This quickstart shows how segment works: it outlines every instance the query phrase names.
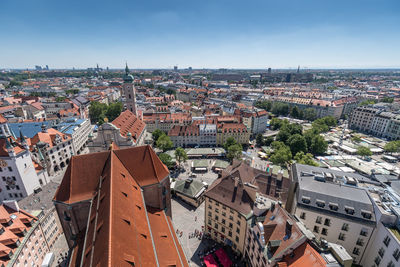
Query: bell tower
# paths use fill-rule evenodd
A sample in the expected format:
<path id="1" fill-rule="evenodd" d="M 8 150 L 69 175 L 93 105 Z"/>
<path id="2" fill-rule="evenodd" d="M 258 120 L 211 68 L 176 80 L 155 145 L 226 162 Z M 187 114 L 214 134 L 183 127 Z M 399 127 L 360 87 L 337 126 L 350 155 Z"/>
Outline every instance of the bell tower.
<path id="1" fill-rule="evenodd" d="M 134 80 L 133 76 L 129 74 L 129 69 L 127 64 L 126 63 L 125 73 L 124 77 L 123 90 L 125 98 L 125 105 L 126 109 L 130 111 L 137 116 L 136 103 L 136 95 L 134 86 L 133 82 Z"/>

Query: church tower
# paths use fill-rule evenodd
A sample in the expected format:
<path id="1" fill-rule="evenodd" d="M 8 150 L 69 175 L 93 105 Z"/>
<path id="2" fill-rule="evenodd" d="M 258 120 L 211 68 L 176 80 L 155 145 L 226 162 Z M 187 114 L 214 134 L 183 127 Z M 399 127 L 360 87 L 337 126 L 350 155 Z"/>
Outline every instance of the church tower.
<path id="1" fill-rule="evenodd" d="M 127 65 L 126 64 L 124 79 L 123 88 L 125 99 L 125 105 L 126 109 L 130 111 L 137 116 L 136 103 L 136 95 L 134 86 L 133 81 L 134 81 L 133 76 L 129 74 L 129 70 Z"/>

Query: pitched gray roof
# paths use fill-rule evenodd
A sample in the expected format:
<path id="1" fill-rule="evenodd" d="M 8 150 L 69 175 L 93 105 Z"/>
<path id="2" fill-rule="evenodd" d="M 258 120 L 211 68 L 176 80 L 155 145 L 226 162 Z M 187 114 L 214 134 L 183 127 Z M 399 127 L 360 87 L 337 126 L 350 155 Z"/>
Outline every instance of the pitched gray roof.
<path id="1" fill-rule="evenodd" d="M 355 178 L 357 179 L 360 175 L 357 174 L 341 172 L 323 168 L 313 167 L 307 165 L 297 164 L 292 165 L 292 171 L 299 183 L 299 192 L 297 201 L 301 205 L 316 208 L 322 211 L 332 212 L 353 218 L 361 219 L 371 221 L 375 220 L 373 205 L 371 200 L 366 190 L 353 185 L 344 184 L 344 176 Z M 313 174 L 319 174 L 323 175 L 323 172 L 334 174 L 334 181 L 322 181 L 314 176 Z M 362 214 L 366 212 L 371 214 L 371 219 L 367 219 Z M 349 214 L 345 210 L 351 207 L 354 211 L 354 214 Z M 331 209 L 330 205 L 337 205 L 337 210 Z M 317 202 L 325 204 L 323 205 L 317 205 Z"/>

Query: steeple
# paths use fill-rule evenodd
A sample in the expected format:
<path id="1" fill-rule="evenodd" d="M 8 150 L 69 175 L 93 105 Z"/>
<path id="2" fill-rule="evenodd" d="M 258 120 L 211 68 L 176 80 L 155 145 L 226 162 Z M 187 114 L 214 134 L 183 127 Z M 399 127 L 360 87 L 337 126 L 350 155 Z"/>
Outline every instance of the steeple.
<path id="1" fill-rule="evenodd" d="M 134 79 L 133 80 L 133 76 L 129 74 L 129 69 L 127 63 L 126 64 L 124 79 L 124 82 L 127 83 L 132 83 Z"/>
<path id="2" fill-rule="evenodd" d="M 136 106 L 136 94 L 133 81 L 135 81 L 134 80 L 133 76 L 129 74 L 129 69 L 127 63 L 126 63 L 124 79 L 123 88 L 124 100 L 125 108 L 130 111 L 134 114 L 137 115 Z"/>
<path id="3" fill-rule="evenodd" d="M 125 75 L 129 75 L 129 69 L 128 66 L 126 61 Z"/>

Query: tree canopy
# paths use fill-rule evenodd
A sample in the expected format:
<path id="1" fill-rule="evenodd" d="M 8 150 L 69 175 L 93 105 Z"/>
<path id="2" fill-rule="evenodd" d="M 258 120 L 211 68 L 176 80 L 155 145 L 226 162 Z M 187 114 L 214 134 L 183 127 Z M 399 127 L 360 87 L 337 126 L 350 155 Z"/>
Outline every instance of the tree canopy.
<path id="1" fill-rule="evenodd" d="M 174 163 L 171 156 L 165 153 L 160 153 L 158 156 L 163 163 L 170 169 L 170 168 L 174 167 L 175 164 Z"/>
<path id="2" fill-rule="evenodd" d="M 175 157 L 179 164 L 179 166 L 181 162 L 185 162 L 188 158 L 186 151 L 181 147 L 177 147 L 179 148 L 176 148 L 175 153 Z"/>
<path id="3" fill-rule="evenodd" d="M 173 148 L 173 143 L 170 138 L 170 137 L 165 134 L 163 134 L 158 138 L 156 142 L 156 146 L 164 152 L 172 148 Z"/>
<path id="4" fill-rule="evenodd" d="M 391 141 L 387 143 L 384 147 L 384 151 L 390 153 L 396 153 L 400 152 L 400 141 Z"/>
<path id="5" fill-rule="evenodd" d="M 372 156 L 372 152 L 371 151 L 368 147 L 360 146 L 357 149 L 357 154 L 363 157 L 367 157 Z"/>
<path id="6" fill-rule="evenodd" d="M 93 101 L 90 106 L 89 109 L 89 116 L 91 120 L 92 123 L 97 123 L 100 125 L 104 123 L 104 118 L 105 120 L 106 116 L 109 121 L 112 121 L 119 116 L 122 111 L 123 106 L 121 102 L 116 102 L 109 105 L 95 101 Z"/>
<path id="7" fill-rule="evenodd" d="M 227 150 L 227 157 L 231 162 L 234 159 L 241 159 L 242 151 L 242 146 L 239 144 L 234 144 L 230 146 L 229 146 Z"/>
<path id="8" fill-rule="evenodd" d="M 309 153 L 304 154 L 304 152 L 300 151 L 302 152 L 299 152 L 295 155 L 294 160 L 298 163 L 313 166 L 318 166 L 318 164 L 317 162 L 313 160 L 313 155 Z"/>

